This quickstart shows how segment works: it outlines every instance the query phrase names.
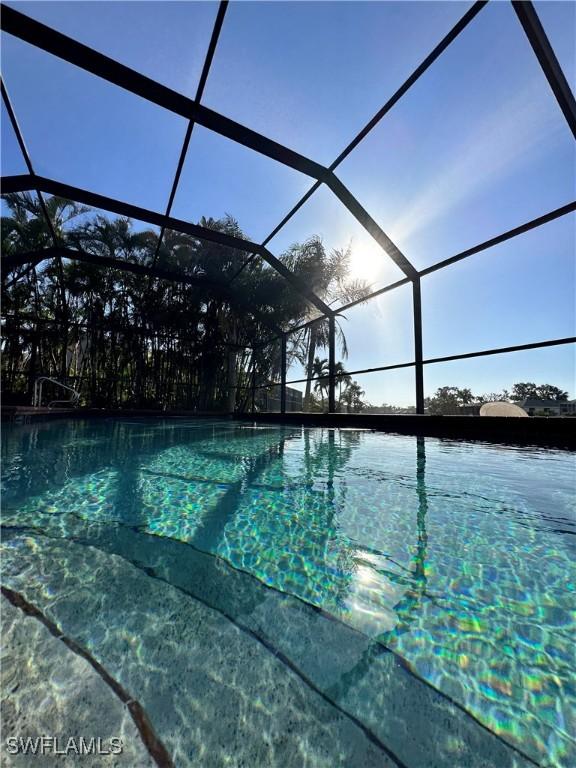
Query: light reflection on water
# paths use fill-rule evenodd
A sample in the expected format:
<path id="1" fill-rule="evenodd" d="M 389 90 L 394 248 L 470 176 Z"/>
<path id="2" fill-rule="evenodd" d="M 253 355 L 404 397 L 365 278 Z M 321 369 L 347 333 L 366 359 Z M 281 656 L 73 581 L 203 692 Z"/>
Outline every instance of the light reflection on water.
<path id="1" fill-rule="evenodd" d="M 576 754 L 570 734 L 576 732 L 574 668 L 574 457 L 566 452 L 523 449 L 343 430 L 276 428 L 252 429 L 246 424 L 142 421 L 53 423 L 4 430 L 4 525 L 31 525 L 63 536 L 74 536 L 73 521 L 137 527 L 139 531 L 185 542 L 257 577 L 261 582 L 324 609 L 402 656 L 416 674 L 466 708 L 486 726 L 546 765 L 576 765 Z M 333 696 L 344 701 L 364 674 L 364 658 L 334 689 Z"/>

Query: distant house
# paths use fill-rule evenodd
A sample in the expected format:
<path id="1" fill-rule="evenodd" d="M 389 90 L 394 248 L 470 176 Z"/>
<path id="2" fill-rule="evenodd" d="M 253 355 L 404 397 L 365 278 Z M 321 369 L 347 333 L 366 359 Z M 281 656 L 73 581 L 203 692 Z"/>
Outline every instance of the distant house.
<path id="1" fill-rule="evenodd" d="M 259 399 L 258 406 L 263 410 L 273 412 L 280 411 L 281 405 L 281 390 L 280 385 L 272 385 L 269 391 L 264 390 L 261 394 Z M 302 411 L 303 405 L 303 395 L 302 391 L 290 387 L 286 387 L 286 412 Z"/>
<path id="2" fill-rule="evenodd" d="M 458 406 L 456 413 L 459 415 L 469 415 L 478 416 L 480 412 L 481 404 L 473 404 Z"/>
<path id="3" fill-rule="evenodd" d="M 529 416 L 546 416 L 553 417 L 576 416 L 576 400 L 565 401 L 551 400 L 547 400 L 536 398 L 527 398 L 522 401 L 514 403 L 524 409 Z M 480 412 L 481 404 L 472 404 L 470 405 L 458 406 L 455 412 L 459 415 L 472 415 L 477 416 Z"/>
<path id="4" fill-rule="evenodd" d="M 302 411 L 303 403 L 303 395 L 302 391 L 290 387 L 286 387 L 286 411 Z"/>
<path id="5" fill-rule="evenodd" d="M 518 403 L 530 416 L 542 415 L 547 416 L 576 416 L 576 400 L 565 401 L 551 400 L 546 400 L 535 398 L 528 398 Z"/>

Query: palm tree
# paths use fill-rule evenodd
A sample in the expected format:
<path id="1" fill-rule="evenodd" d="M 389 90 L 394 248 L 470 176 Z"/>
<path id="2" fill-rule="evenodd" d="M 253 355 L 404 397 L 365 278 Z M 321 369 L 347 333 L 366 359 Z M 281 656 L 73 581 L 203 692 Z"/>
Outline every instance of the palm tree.
<path id="1" fill-rule="evenodd" d="M 335 377 L 337 382 L 339 386 L 338 405 L 338 410 L 340 410 L 340 403 L 342 396 L 342 385 L 345 384 L 347 388 L 352 380 L 350 374 L 346 373 L 345 369 L 341 361 L 335 364 Z"/>
<path id="2" fill-rule="evenodd" d="M 39 198 L 35 195 L 27 192 L 6 194 L 3 198 L 11 215 L 2 218 L 2 252 L 6 254 L 38 251 L 54 245 Z M 59 373 L 65 377 L 67 364 L 68 310 L 62 259 L 58 254 L 53 263 L 44 267 L 40 282 L 35 265 L 28 265 L 7 282 L 7 274 L 3 274 L 4 303 L 4 312 L 13 308 L 11 298 L 23 294 L 21 281 L 24 277 L 28 277 L 28 301 L 34 296 L 34 310 L 37 316 L 41 313 L 39 284 L 49 280 L 51 284 L 48 290 L 43 291 L 44 295 L 59 296 L 54 308 L 60 319 L 60 356 Z M 47 214 L 57 239 L 62 243 L 65 239 L 65 228 L 74 219 L 85 212 L 86 208 L 64 198 L 53 196 L 44 201 Z M 37 332 L 32 340 L 31 359 L 36 361 L 37 341 Z M 30 382 L 34 374 L 34 366 L 30 365 Z M 19 284 L 15 291 L 9 292 L 10 288 Z"/>
<path id="3" fill-rule="evenodd" d="M 364 405 L 362 401 L 362 397 L 365 393 L 356 381 L 352 381 L 347 386 L 342 396 L 342 401 L 347 405 L 349 412 L 357 413 L 361 411 Z"/>
<path id="4" fill-rule="evenodd" d="M 327 348 L 329 343 L 329 323 L 328 319 L 324 318 L 304 329 L 297 338 L 294 343 L 296 347 L 295 355 L 301 364 L 305 364 L 306 375 L 307 379 L 305 391 L 304 402 L 306 403 L 310 400 L 311 387 L 311 383 L 310 379 L 314 376 L 313 371 L 317 348 Z M 348 354 L 346 339 L 340 324 L 336 320 L 336 342 L 341 355 L 346 358 Z"/>
<path id="5" fill-rule="evenodd" d="M 329 386 L 329 367 L 328 360 L 316 357 L 313 363 L 312 374 L 315 379 L 316 377 L 314 388 L 316 392 L 320 392 L 322 403 L 322 409 L 324 409 L 324 392 L 328 390 Z"/>
<path id="6" fill-rule="evenodd" d="M 351 251 L 350 247 L 343 249 L 335 249 L 327 253 L 319 236 L 313 236 L 301 245 L 295 245 L 283 256 L 283 260 L 292 269 L 301 266 L 306 277 L 306 282 L 328 305 L 357 300 L 366 295 L 369 287 L 364 281 L 354 280 L 349 278 Z M 326 317 L 310 325 L 297 335 L 293 343 L 296 357 L 305 368 L 307 381 L 305 392 L 305 404 L 310 400 L 312 374 L 317 348 L 327 348 L 329 341 L 329 323 Z M 336 315 L 336 340 L 342 357 L 346 358 L 348 353 L 345 336 Z"/>
<path id="7" fill-rule="evenodd" d="M 327 359 L 320 359 L 316 357 L 313 364 L 313 377 L 316 379 L 314 389 L 316 392 L 320 392 L 322 400 L 322 407 L 324 407 L 324 392 L 327 392 L 329 388 L 329 364 Z M 335 379 L 339 386 L 339 396 L 338 409 L 342 395 L 342 384 L 351 382 L 351 376 L 346 372 L 342 362 L 335 363 Z"/>
<path id="8" fill-rule="evenodd" d="M 270 340 L 270 330 L 263 318 L 284 330 L 307 319 L 309 310 L 308 302 L 258 256 L 234 279 L 230 296 L 208 293 L 195 286 L 150 277 L 147 289 L 139 275 L 77 261 L 48 262 L 37 268 L 18 268 L 3 276 L 3 312 L 16 318 L 5 325 L 3 366 L 9 388 L 22 390 L 21 382 L 41 373 L 79 377 L 86 402 L 136 403 L 153 402 L 170 408 L 178 404 L 207 409 L 223 406 L 229 393 L 229 407 L 245 401 L 252 375 L 260 383 L 277 380 L 280 367 L 279 344 Z M 136 229 L 129 219 L 92 213 L 82 207 L 61 198 L 45 198 L 58 239 L 68 247 L 148 265 L 155 261 L 160 266 L 185 275 L 204 275 L 216 281 L 233 277 L 245 260 L 245 253 L 167 230 L 159 247 L 155 231 Z M 326 253 L 319 238 L 312 238 L 301 246 L 294 245 L 283 258 L 288 267 L 330 303 L 340 298 L 356 298 L 362 286 L 345 281 L 347 252 Z M 2 219 L 2 247 L 5 254 L 43 250 L 53 244 L 38 201 L 32 194 L 6 195 L 10 215 Z M 301 333 L 292 334 L 289 354 L 301 360 L 311 378 L 318 349 L 328 345 L 328 322 L 323 319 Z M 242 237 L 242 232 L 236 220 L 228 216 L 221 220 L 203 219 L 202 225 Z M 327 362 L 320 361 L 320 384 L 316 388 L 323 400 L 328 386 Z M 347 353 L 345 337 L 338 324 L 338 343 L 344 357 Z M 247 307 L 258 309 L 258 316 L 252 315 Z M 342 366 L 336 375 L 345 376 Z"/>

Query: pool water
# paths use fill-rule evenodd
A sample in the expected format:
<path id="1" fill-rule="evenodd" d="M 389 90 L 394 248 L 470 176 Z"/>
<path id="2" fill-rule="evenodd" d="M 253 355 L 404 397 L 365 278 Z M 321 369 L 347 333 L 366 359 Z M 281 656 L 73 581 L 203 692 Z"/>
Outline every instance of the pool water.
<path id="1" fill-rule="evenodd" d="M 34 606 L 65 636 L 82 648 L 140 704 L 175 765 L 326 766 L 474 766 L 576 766 L 576 685 L 574 673 L 575 577 L 575 460 L 569 452 L 392 435 L 361 430 L 255 425 L 248 422 L 104 419 L 9 426 L 3 430 L 2 583 Z M 39 660 L 27 659 L 29 673 L 46 690 L 40 709 L 50 727 L 69 710 L 79 690 L 54 678 L 41 681 Z M 20 734 L 28 679 L 13 693 L 8 726 Z M 123 723 L 127 741 L 138 739 Z"/>

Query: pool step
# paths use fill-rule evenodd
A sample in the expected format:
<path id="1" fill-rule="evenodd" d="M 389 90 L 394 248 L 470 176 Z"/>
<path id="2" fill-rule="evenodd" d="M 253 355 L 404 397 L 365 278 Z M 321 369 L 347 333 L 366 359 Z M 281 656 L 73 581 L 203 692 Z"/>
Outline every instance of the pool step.
<path id="1" fill-rule="evenodd" d="M 1 683 L 3 695 L 2 708 L 2 765 L 6 768 L 26 768 L 36 764 L 49 767 L 83 765 L 95 768 L 154 768 L 156 763 L 149 754 L 126 706 L 87 661 L 76 654 L 60 639 L 54 637 L 41 621 L 29 616 L 2 596 L 0 610 L 2 634 Z M 32 756 L 22 752 L 28 738 L 35 744 L 40 736 L 56 736 L 59 743 L 33 747 L 45 751 Z M 69 745 L 70 750 L 65 757 L 53 754 L 54 747 L 65 752 Z M 74 748 L 95 751 L 79 757 Z M 72 737 L 76 741 L 72 746 L 67 741 Z"/>
<path id="2" fill-rule="evenodd" d="M 320 765 L 405 765 L 414 768 L 442 768 L 447 765 L 475 768 L 521 768 L 534 764 L 481 726 L 463 710 L 410 673 L 393 654 L 373 645 L 368 638 L 292 597 L 266 587 L 257 580 L 183 544 L 117 527 L 85 526 L 92 545 L 21 535 L 5 536 L 4 568 L 9 582 L 43 604 L 45 611 L 79 642 L 83 642 L 139 696 L 147 706 L 161 737 L 175 749 L 184 730 L 191 733 L 190 754 L 198 756 L 199 745 L 220 737 L 231 751 L 248 749 L 243 740 L 252 741 L 251 754 L 268 761 L 272 759 L 261 743 L 262 733 L 269 733 L 274 752 L 283 737 L 294 747 L 291 728 L 296 727 Z M 235 740 L 239 727 L 231 712 L 218 706 L 219 698 L 231 696 L 248 722 L 240 743 Z M 346 748 L 330 729 L 329 741 L 322 740 L 328 711 L 341 728 L 348 724 Z M 367 730 L 397 758 L 395 763 L 380 749 L 378 759 L 368 750 Z M 195 707 L 212 715 L 195 726 Z M 260 707 L 272 713 L 278 722 L 261 718 Z M 321 743 L 326 751 L 327 763 L 318 752 Z M 325 701 L 335 695 L 333 708 Z M 347 674 L 347 686 L 338 685 Z M 259 702 L 257 712 L 248 703 Z"/>
<path id="3" fill-rule="evenodd" d="M 66 634 L 90 653 L 116 679 L 142 703 L 155 730 L 170 751 L 175 765 L 219 768 L 226 764 L 301 768 L 303 761 L 320 768 L 361 766 L 367 768 L 393 768 L 398 765 L 355 721 L 333 707 L 268 649 L 221 614 L 164 582 L 150 577 L 121 558 L 84 545 L 37 536 L 12 536 L 4 543 L 4 578 L 10 587 L 20 592 Z"/>

